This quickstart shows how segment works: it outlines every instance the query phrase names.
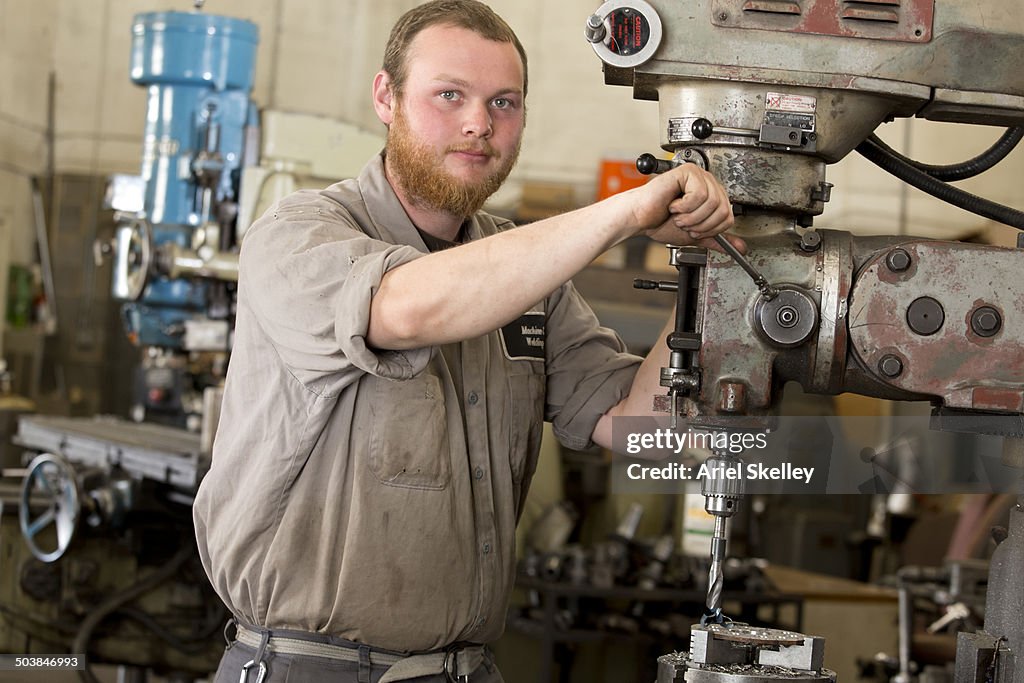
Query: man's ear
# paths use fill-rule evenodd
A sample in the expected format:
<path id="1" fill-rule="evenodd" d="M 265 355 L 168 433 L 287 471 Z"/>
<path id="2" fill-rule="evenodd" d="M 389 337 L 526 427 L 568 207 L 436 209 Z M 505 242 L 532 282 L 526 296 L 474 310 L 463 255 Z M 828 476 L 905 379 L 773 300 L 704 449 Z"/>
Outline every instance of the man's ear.
<path id="1" fill-rule="evenodd" d="M 373 82 L 373 102 L 375 111 L 378 117 L 386 126 L 390 125 L 394 117 L 395 100 L 393 90 L 393 83 L 390 75 L 385 71 L 379 71 L 376 75 Z"/>

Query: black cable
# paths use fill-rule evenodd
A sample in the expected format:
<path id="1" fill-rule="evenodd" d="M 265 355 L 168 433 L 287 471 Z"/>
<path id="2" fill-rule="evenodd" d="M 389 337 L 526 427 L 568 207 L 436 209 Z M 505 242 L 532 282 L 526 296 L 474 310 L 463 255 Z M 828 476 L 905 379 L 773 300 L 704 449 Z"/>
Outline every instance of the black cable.
<path id="1" fill-rule="evenodd" d="M 117 610 L 116 614 L 135 621 L 172 648 L 187 655 L 196 655 L 208 649 L 210 645 L 208 638 L 213 633 L 208 633 L 205 640 L 199 633 L 183 637 L 173 632 L 167 627 L 159 622 L 154 616 L 138 608 L 123 607 Z"/>
<path id="2" fill-rule="evenodd" d="M 124 590 L 111 595 L 96 606 L 83 621 L 79 628 L 72 646 L 71 652 L 87 655 L 88 644 L 96 627 L 108 616 L 130 602 L 152 590 L 176 574 L 195 552 L 195 546 L 187 542 L 168 563 Z M 85 668 L 79 671 L 80 678 L 86 683 L 100 683 L 92 672 L 87 661 Z"/>
<path id="3" fill-rule="evenodd" d="M 869 138 L 856 147 L 857 151 L 870 161 L 895 176 L 917 188 L 941 200 L 976 214 L 1024 231 L 1024 212 L 982 198 L 938 180 L 908 163 L 890 154 Z"/>
<path id="4" fill-rule="evenodd" d="M 908 158 L 890 147 L 874 134 L 867 139 L 889 154 L 938 180 L 946 182 L 953 182 L 974 177 L 988 170 L 1004 159 L 1018 144 L 1024 137 L 1024 127 L 1013 127 L 1006 130 L 1003 134 L 991 147 L 975 157 L 962 162 L 946 165 L 936 165 L 928 164 Z"/>

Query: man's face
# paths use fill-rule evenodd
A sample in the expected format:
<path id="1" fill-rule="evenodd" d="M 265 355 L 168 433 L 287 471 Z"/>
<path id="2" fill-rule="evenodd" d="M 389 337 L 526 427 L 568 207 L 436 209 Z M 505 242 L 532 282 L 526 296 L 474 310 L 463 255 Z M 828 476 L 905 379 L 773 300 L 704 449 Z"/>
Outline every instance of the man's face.
<path id="1" fill-rule="evenodd" d="M 386 163 L 411 201 L 423 207 L 466 218 L 480 208 L 485 200 L 498 189 L 513 167 L 518 155 L 525 119 L 522 62 L 513 44 L 488 40 L 470 30 L 449 26 L 432 26 L 420 32 L 412 42 L 407 57 L 407 79 L 402 93 L 395 98 L 386 151 Z"/>

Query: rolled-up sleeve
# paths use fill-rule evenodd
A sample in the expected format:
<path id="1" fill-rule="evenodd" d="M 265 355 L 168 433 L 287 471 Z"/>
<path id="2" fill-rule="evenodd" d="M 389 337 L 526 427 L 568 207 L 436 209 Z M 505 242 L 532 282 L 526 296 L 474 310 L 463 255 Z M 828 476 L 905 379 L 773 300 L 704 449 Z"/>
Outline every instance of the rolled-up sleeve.
<path id="1" fill-rule="evenodd" d="M 248 303 L 261 328 L 293 376 L 306 387 L 324 396 L 336 393 L 365 373 L 393 379 L 407 379 L 419 373 L 430 359 L 432 348 L 397 351 L 373 349 L 366 340 L 372 298 L 386 272 L 423 255 L 411 246 L 395 245 L 371 238 L 357 228 L 341 206 L 312 192 L 300 192 L 279 202 L 247 231 L 240 257 L 239 299 Z"/>
<path id="2" fill-rule="evenodd" d="M 547 367 L 546 419 L 552 423 L 554 434 L 564 446 L 579 450 L 592 447 L 591 437 L 600 417 L 628 394 L 641 359 L 626 352 L 625 345 L 615 332 L 600 325 L 594 313 L 570 282 L 558 289 L 548 300 L 546 347 Z"/>

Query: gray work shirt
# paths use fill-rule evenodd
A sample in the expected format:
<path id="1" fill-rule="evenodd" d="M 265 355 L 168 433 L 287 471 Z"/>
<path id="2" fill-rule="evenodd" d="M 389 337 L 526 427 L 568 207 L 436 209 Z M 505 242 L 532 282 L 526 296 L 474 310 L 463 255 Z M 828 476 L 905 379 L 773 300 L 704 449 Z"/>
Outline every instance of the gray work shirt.
<path id="1" fill-rule="evenodd" d="M 212 465 L 197 494 L 193 512 L 201 558 L 216 591 L 235 615 L 255 625 L 325 633 L 377 647 L 401 651 L 431 650 L 459 641 L 488 642 L 500 637 L 514 576 L 515 526 L 536 462 L 545 418 L 564 445 L 586 448 L 598 418 L 627 394 L 638 363 L 614 333 L 602 327 L 571 284 L 563 285 L 515 322 L 488 335 L 441 347 L 385 352 L 366 345 L 370 301 L 386 272 L 424 255 L 428 251 L 386 179 L 379 155 L 353 180 L 342 181 L 322 191 L 300 191 L 280 201 L 248 230 L 241 251 L 236 329 Z M 481 211 L 463 225 L 465 240 L 481 239 L 513 226 Z"/>

